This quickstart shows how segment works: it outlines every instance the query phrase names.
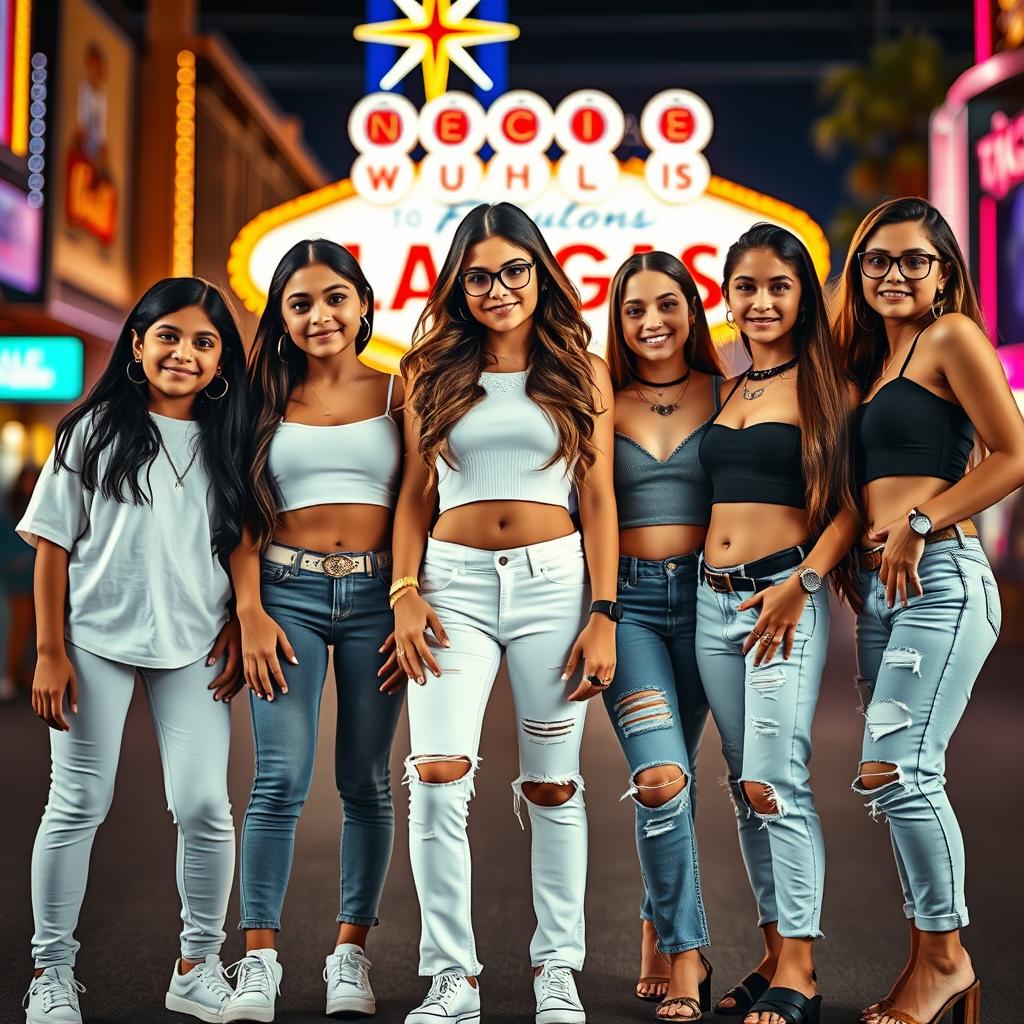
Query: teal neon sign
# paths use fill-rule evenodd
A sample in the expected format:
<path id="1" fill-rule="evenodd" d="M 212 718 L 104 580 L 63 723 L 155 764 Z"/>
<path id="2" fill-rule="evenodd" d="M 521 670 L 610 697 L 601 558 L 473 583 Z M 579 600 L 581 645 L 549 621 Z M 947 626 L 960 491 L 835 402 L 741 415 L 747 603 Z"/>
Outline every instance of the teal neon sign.
<path id="1" fill-rule="evenodd" d="M 18 337 L 0 336 L 0 401 L 15 402 L 63 402 L 75 400 L 81 396 L 84 382 L 84 347 L 81 338 L 65 336 Z"/>

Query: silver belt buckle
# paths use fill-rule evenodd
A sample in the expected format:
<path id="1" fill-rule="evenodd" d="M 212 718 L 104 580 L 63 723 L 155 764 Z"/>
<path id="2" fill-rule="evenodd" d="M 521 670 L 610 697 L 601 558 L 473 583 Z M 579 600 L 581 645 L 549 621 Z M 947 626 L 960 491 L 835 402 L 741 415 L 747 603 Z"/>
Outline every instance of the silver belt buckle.
<path id="1" fill-rule="evenodd" d="M 323 558 L 322 563 L 322 568 L 325 574 L 333 578 L 339 578 L 344 577 L 354 572 L 358 567 L 356 561 L 346 555 L 336 554 L 332 554 Z"/>
<path id="2" fill-rule="evenodd" d="M 712 571 L 705 568 L 705 579 L 713 591 L 720 593 L 732 593 L 733 589 L 731 579 L 729 573 L 721 573 Z"/>

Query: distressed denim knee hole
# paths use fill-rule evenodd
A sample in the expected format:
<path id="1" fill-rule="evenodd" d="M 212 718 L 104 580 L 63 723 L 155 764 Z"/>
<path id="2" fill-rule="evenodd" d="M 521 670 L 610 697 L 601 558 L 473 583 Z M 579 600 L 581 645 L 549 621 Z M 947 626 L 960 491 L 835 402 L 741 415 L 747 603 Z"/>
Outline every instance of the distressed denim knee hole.
<path id="1" fill-rule="evenodd" d="M 881 700 L 874 701 L 866 708 L 865 717 L 867 730 L 872 741 L 878 741 L 891 734 L 910 727 L 914 723 L 907 703 L 889 698 Z"/>

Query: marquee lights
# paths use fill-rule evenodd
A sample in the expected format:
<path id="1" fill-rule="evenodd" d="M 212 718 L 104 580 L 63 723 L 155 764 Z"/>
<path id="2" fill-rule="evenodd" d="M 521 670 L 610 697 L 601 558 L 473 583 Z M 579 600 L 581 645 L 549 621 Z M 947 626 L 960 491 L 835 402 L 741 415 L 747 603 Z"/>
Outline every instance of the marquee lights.
<path id="1" fill-rule="evenodd" d="M 191 276 L 193 272 L 195 189 L 195 107 L 196 91 L 195 54 L 183 49 L 177 56 L 176 123 L 172 270 L 173 276 Z"/>
<path id="2" fill-rule="evenodd" d="M 31 59 L 31 80 L 29 112 L 31 119 L 29 123 L 28 164 L 29 175 L 27 181 L 29 191 L 26 198 L 27 205 L 35 210 L 44 206 L 45 166 L 45 144 L 48 90 L 47 85 L 48 73 L 46 55 L 37 52 Z"/>

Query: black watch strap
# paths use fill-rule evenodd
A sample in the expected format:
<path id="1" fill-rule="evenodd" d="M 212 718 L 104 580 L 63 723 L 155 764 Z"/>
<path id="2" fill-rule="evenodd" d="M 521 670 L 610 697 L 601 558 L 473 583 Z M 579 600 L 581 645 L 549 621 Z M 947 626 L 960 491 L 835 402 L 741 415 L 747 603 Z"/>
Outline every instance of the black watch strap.
<path id="1" fill-rule="evenodd" d="M 617 602 L 605 600 L 597 600 L 592 603 L 590 610 L 591 614 L 597 613 L 602 614 L 615 622 L 619 622 L 623 617 L 623 610 L 622 605 Z"/>

